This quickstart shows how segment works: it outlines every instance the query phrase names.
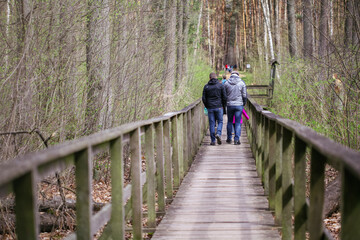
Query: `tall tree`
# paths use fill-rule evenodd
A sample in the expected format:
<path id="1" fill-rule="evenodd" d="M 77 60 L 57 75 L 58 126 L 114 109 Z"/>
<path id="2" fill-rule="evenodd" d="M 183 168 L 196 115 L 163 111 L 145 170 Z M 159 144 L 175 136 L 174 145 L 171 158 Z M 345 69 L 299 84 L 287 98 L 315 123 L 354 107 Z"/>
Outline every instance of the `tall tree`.
<path id="1" fill-rule="evenodd" d="M 320 60 L 321 60 L 328 55 L 329 34 L 329 24 L 328 26 L 329 18 L 329 0 L 321 0 L 320 20 L 319 29 L 319 48 L 318 53 Z"/>
<path id="2" fill-rule="evenodd" d="M 310 60 L 313 56 L 313 43 L 314 39 L 313 32 L 313 25 L 312 20 L 313 22 L 312 5 L 311 0 L 303 0 L 303 54 L 304 58 Z"/>
<path id="3" fill-rule="evenodd" d="M 111 102 L 109 102 L 110 92 L 109 82 L 110 60 L 110 32 L 109 11 L 109 0 L 88 0 L 88 20 L 87 25 L 88 29 L 86 55 L 87 71 L 88 75 L 87 88 L 88 89 L 87 96 L 86 115 L 88 120 L 84 131 L 91 132 L 97 130 L 97 128 L 103 129 L 107 127 L 107 119 L 110 118 L 108 109 L 111 109 Z"/>
<path id="4" fill-rule="evenodd" d="M 297 56 L 297 42 L 296 31 L 295 12 L 295 0 L 287 0 L 287 7 L 288 27 L 288 32 L 289 50 L 290 56 L 293 58 Z"/>
<path id="5" fill-rule="evenodd" d="M 164 74 L 165 78 L 165 96 L 171 98 L 174 89 L 176 76 L 176 30 L 177 8 L 177 0 L 166 0 L 166 6 L 165 29 L 166 29 L 165 36 L 165 41 L 166 41 L 164 61 L 165 63 Z"/>
<path id="6" fill-rule="evenodd" d="M 176 30 L 177 36 L 177 68 L 176 81 L 177 81 L 176 85 L 177 87 L 182 83 L 183 73 L 183 67 L 184 61 L 183 63 L 184 43 L 184 16 L 184 2 L 182 1 L 177 1 L 177 15 L 178 13 L 177 22 L 177 32 Z"/>
<path id="7" fill-rule="evenodd" d="M 264 0 L 261 0 L 263 12 L 264 13 L 265 29 L 263 30 L 267 31 L 268 41 L 269 39 L 270 53 L 271 59 L 275 59 L 275 57 L 273 43 L 271 29 L 271 24 L 270 13 L 269 8 L 268 1 Z"/>

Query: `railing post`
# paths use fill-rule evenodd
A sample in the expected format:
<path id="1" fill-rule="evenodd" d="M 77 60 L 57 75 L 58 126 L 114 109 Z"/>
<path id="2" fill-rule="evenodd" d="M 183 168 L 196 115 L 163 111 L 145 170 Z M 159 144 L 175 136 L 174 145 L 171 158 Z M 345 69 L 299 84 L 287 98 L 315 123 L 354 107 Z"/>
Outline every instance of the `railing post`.
<path id="1" fill-rule="evenodd" d="M 141 175 L 141 171 L 142 167 L 141 160 L 141 148 L 140 133 L 140 129 L 138 128 L 130 133 L 130 141 L 131 163 L 131 182 L 132 186 L 131 190 L 132 218 L 133 240 L 138 240 L 142 239 L 142 196 Z"/>
<path id="2" fill-rule="evenodd" d="M 180 183 L 180 178 L 179 159 L 179 147 L 178 124 L 178 116 L 176 115 L 171 118 L 171 135 L 172 151 L 172 155 L 173 175 L 173 181 L 174 187 L 175 189 L 179 187 Z"/>
<path id="3" fill-rule="evenodd" d="M 183 114 L 179 114 L 178 117 L 178 144 L 179 168 L 179 181 L 180 179 L 179 186 L 184 176 L 184 156 L 183 152 L 184 147 L 183 134 L 184 134 L 183 129 Z"/>
<path id="4" fill-rule="evenodd" d="M 283 206 L 282 211 L 282 239 L 292 239 L 292 212 L 293 200 L 292 177 L 292 155 L 291 148 L 292 136 L 292 132 L 283 127 L 283 142 L 282 165 L 282 190 L 283 194 L 282 202 Z"/>
<path id="5" fill-rule="evenodd" d="M 307 218 L 306 195 L 306 152 L 306 143 L 297 137 L 295 137 L 295 149 L 294 160 L 295 164 L 294 179 L 294 215 L 295 219 L 294 226 L 294 236 L 295 240 L 299 240 L 306 239 L 305 234 L 306 236 L 306 222 Z"/>
<path id="6" fill-rule="evenodd" d="M 165 202 L 164 175 L 165 177 L 164 170 L 164 150 L 163 137 L 164 139 L 163 130 L 163 122 L 161 121 L 157 123 L 155 123 L 156 135 L 156 143 L 155 141 L 156 147 L 156 165 L 157 171 L 156 169 L 157 183 L 156 185 L 158 197 L 158 211 L 161 212 L 165 212 Z"/>
<path id="7" fill-rule="evenodd" d="M 187 112 L 183 114 L 183 150 L 183 154 L 184 164 L 183 169 L 184 173 L 188 171 L 189 161 L 190 161 L 189 158 L 188 150 L 189 152 L 188 143 L 188 117 L 187 119 L 188 112 Z M 185 175 L 181 176 L 184 177 L 184 176 Z"/>
<path id="8" fill-rule="evenodd" d="M 111 166 L 111 175 L 112 195 L 112 199 L 111 222 L 110 220 L 111 228 L 111 234 L 113 239 L 117 239 L 121 240 L 125 239 L 125 224 L 124 219 L 125 211 L 124 213 L 123 190 L 124 186 L 123 181 L 123 174 L 124 170 L 123 163 L 123 154 L 122 135 L 120 137 L 110 142 Z"/>
<path id="9" fill-rule="evenodd" d="M 155 196 L 155 171 L 154 166 L 155 168 L 154 153 L 154 128 L 153 124 L 151 124 L 145 127 L 145 143 L 146 165 L 146 175 L 147 181 L 146 179 L 147 187 L 147 198 L 148 218 L 147 216 L 148 221 L 147 224 L 149 228 L 154 228 L 156 227 L 156 223 Z"/>
<path id="10" fill-rule="evenodd" d="M 274 120 L 269 120 L 269 142 L 268 146 L 269 164 L 269 208 L 272 210 L 276 209 L 275 208 L 275 203 L 276 183 L 276 153 L 277 149 L 276 142 L 276 124 Z"/>
<path id="11" fill-rule="evenodd" d="M 76 178 L 76 207 L 77 229 L 76 233 L 78 240 L 83 240 L 92 239 L 92 228 L 91 224 L 92 208 L 91 188 L 92 174 L 92 161 L 93 155 L 91 145 L 87 149 L 77 153 L 75 156 Z"/>
<path id="12" fill-rule="evenodd" d="M 192 134 L 193 130 L 192 129 L 193 124 L 192 121 L 192 110 L 189 110 L 187 113 L 187 136 L 187 150 L 188 156 L 187 154 L 188 159 L 188 163 L 187 168 L 189 169 L 190 165 L 191 166 L 193 158 L 192 151 L 192 147 L 193 143 Z"/>
<path id="13" fill-rule="evenodd" d="M 38 239 L 39 229 L 38 211 L 36 201 L 37 203 L 36 178 L 35 171 L 30 172 L 21 177 L 17 179 L 13 182 L 13 186 L 15 195 L 15 201 L 16 223 L 16 229 L 17 239 L 22 240 L 28 239 L 30 240 L 34 240 Z"/>
<path id="14" fill-rule="evenodd" d="M 268 195 L 269 193 L 269 120 L 264 114 L 263 116 L 264 128 L 263 147 L 264 148 L 263 155 L 263 160 L 264 168 L 263 173 L 264 187 L 265 195 Z"/>
<path id="15" fill-rule="evenodd" d="M 276 153 L 275 158 L 276 164 L 275 162 L 276 167 L 275 172 L 276 170 L 276 179 L 275 200 L 275 219 L 278 224 L 281 225 L 282 215 L 282 163 L 282 149 L 283 149 L 282 145 L 283 141 L 282 137 L 282 127 L 280 124 L 276 124 Z"/>
<path id="16" fill-rule="evenodd" d="M 164 149 L 165 165 L 165 169 L 166 189 L 166 195 L 168 200 L 172 200 L 173 196 L 173 179 L 172 166 L 171 151 L 170 132 L 170 119 L 168 119 L 164 121 L 163 129 L 164 133 Z"/>
<path id="17" fill-rule="evenodd" d="M 343 167 L 341 172 L 342 180 L 342 188 L 341 211 L 341 239 L 343 240 L 360 239 L 360 230 L 359 226 L 360 218 L 360 193 L 359 188 L 360 184 L 359 177 L 354 176 L 353 172 Z"/>
<path id="18" fill-rule="evenodd" d="M 310 235 L 311 240 L 317 239 L 321 239 L 323 232 L 323 222 L 322 217 L 324 198 L 324 190 L 325 188 L 324 179 L 325 163 L 326 159 L 318 151 L 313 148 L 311 151 L 311 156 L 310 191 L 310 203 L 308 227 Z"/>
<path id="19" fill-rule="evenodd" d="M 259 177 L 262 181 L 262 163 L 261 159 L 262 153 L 262 148 L 261 144 L 262 140 L 262 120 L 261 113 L 257 112 L 256 113 L 256 131 L 257 137 L 256 141 L 257 145 L 256 150 L 256 163 Z"/>

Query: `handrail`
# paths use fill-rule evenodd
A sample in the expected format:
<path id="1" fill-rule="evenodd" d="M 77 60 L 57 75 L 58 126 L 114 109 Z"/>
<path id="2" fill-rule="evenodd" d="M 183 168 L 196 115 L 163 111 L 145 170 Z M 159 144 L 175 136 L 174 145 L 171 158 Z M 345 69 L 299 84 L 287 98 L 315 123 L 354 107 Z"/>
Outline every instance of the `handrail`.
<path id="1" fill-rule="evenodd" d="M 269 208 L 275 211 L 276 222 L 282 225 L 282 239 L 304 239 L 307 231 L 310 235 L 310 239 L 332 239 L 331 235 L 323 226 L 323 219 L 325 164 L 329 164 L 340 172 L 342 181 L 341 188 L 341 239 L 360 239 L 360 230 L 358 226 L 360 219 L 360 153 L 335 142 L 309 128 L 289 119 L 285 119 L 261 108 L 251 97 L 246 109 L 250 117 L 247 126 L 247 131 L 251 148 L 256 160 L 257 171 L 261 177 L 264 186 L 265 192 L 269 197 Z M 310 193 L 308 200 L 306 196 L 306 155 L 310 151 L 311 162 L 310 179 Z"/>
<path id="2" fill-rule="evenodd" d="M 37 205 L 37 194 L 36 185 L 42 179 L 71 166 L 75 166 L 76 192 L 76 213 L 77 219 L 76 234 L 69 235 L 66 239 L 92 239 L 93 234 L 99 229 L 109 222 L 103 233 L 114 239 L 125 239 L 125 218 L 126 212 L 131 212 L 133 239 L 141 239 L 144 229 L 142 225 L 142 205 L 145 201 L 148 206 L 148 227 L 153 230 L 156 226 L 156 219 L 155 204 L 157 199 L 158 211 L 164 214 L 166 200 L 171 200 L 173 196 L 173 189 L 178 187 L 186 172 L 189 168 L 196 153 L 206 130 L 207 122 L 203 113 L 203 105 L 200 99 L 180 111 L 169 113 L 157 118 L 127 124 L 53 146 L 41 151 L 20 156 L 1 166 L 0 173 L 0 197 L 6 196 L 13 191 L 15 195 L 16 233 L 18 239 L 38 239 L 39 229 L 39 220 Z M 110 151 L 111 163 L 112 203 L 107 204 L 96 214 L 92 215 L 91 185 L 93 156 L 98 152 Z M 123 149 L 124 143 L 129 143 L 131 155 L 131 183 L 124 188 L 123 181 Z M 141 152 L 145 152 L 147 171 L 142 173 L 141 158 Z M 144 134 L 145 141 L 142 147 L 141 138 Z"/>

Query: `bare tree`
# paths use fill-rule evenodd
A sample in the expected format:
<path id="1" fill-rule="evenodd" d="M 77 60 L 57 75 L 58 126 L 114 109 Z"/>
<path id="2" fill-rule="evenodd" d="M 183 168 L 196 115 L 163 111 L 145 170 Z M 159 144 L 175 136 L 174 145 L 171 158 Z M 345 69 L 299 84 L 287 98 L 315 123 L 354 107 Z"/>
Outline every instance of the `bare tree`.
<path id="1" fill-rule="evenodd" d="M 176 74 L 176 32 L 177 4 L 177 0 L 166 0 L 166 15 L 165 20 L 167 24 L 165 26 L 166 31 L 165 34 L 166 43 L 165 50 L 164 60 L 165 64 L 164 72 L 165 86 L 165 96 L 171 97 L 174 89 L 176 77 L 175 72 Z"/>
<path id="2" fill-rule="evenodd" d="M 313 22 L 312 5 L 311 0 L 303 0 L 303 55 L 305 59 L 311 59 L 313 56 L 313 43 L 314 39 L 313 34 L 313 25 L 312 20 Z"/>
<path id="3" fill-rule="evenodd" d="M 267 31 L 267 35 L 269 40 L 270 52 L 271 59 L 275 59 L 275 57 L 273 43 L 271 29 L 271 21 L 270 17 L 268 1 L 264 0 L 261 0 L 263 12 L 264 14 L 265 27 L 266 25 L 265 31 Z"/>
<path id="4" fill-rule="evenodd" d="M 290 56 L 294 58 L 295 57 L 297 56 L 297 42 L 296 31 L 295 12 L 295 0 L 287 0 L 287 7 L 288 27 L 288 32 L 289 50 Z"/>

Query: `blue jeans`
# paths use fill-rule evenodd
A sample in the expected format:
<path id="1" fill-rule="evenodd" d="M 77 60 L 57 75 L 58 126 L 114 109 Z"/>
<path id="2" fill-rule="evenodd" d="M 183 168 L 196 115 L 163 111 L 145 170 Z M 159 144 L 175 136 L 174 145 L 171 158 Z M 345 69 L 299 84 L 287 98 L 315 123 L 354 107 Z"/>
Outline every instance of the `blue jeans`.
<path id="1" fill-rule="evenodd" d="M 243 106 L 227 106 L 227 114 L 228 118 L 227 129 L 227 140 L 231 140 L 232 138 L 233 119 L 234 115 L 235 117 L 235 134 L 234 141 L 239 141 L 241 133 L 241 123 L 240 125 L 241 115 L 243 110 Z"/>
<path id="2" fill-rule="evenodd" d="M 223 123 L 223 108 L 217 108 L 213 109 L 208 109 L 209 128 L 210 132 L 211 142 L 215 142 L 215 121 L 217 120 L 218 124 L 217 128 L 217 132 L 216 134 L 219 136 L 221 136 Z"/>

